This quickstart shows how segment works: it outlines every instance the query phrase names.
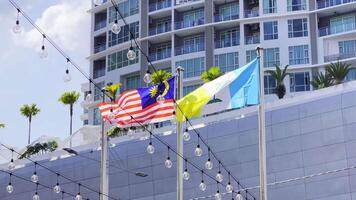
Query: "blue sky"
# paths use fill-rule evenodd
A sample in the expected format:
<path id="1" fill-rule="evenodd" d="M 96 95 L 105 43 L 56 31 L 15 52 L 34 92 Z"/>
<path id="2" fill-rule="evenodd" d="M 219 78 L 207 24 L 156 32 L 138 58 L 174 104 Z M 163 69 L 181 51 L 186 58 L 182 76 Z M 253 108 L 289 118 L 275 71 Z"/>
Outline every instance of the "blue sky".
<path id="1" fill-rule="evenodd" d="M 38 54 L 42 42 L 41 35 L 37 32 L 20 16 L 20 22 L 24 31 L 19 35 L 15 35 L 12 30 L 16 20 L 16 11 L 7 0 L 2 0 L 0 6 L 0 123 L 6 123 L 6 129 L 0 129 L 0 141 L 6 144 L 21 147 L 25 146 L 27 142 L 28 124 L 27 119 L 20 114 L 19 109 L 21 105 L 35 103 L 40 107 L 41 111 L 33 120 L 32 133 L 32 140 L 44 135 L 64 138 L 69 135 L 69 108 L 59 103 L 58 99 L 61 94 L 66 91 L 80 91 L 80 84 L 87 81 L 72 67 L 69 68 L 72 76 L 72 81 L 68 83 L 63 83 L 63 76 L 67 65 L 66 60 L 47 43 L 49 55 L 46 59 L 41 59 Z M 86 12 L 90 7 L 90 0 L 15 0 L 36 22 L 45 32 L 57 42 L 77 64 L 87 71 L 89 67 L 89 61 L 85 58 L 89 56 L 90 34 L 90 15 Z M 82 124 L 80 117 L 82 110 L 79 103 L 75 105 L 73 130 L 78 130 Z M 83 95 L 79 98 L 83 99 Z"/>

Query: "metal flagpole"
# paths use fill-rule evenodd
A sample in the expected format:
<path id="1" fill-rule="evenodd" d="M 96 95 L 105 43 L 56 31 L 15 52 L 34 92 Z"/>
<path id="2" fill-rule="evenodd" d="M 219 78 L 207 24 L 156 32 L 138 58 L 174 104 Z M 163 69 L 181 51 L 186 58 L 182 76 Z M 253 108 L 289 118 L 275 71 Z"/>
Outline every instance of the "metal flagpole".
<path id="1" fill-rule="evenodd" d="M 260 46 L 256 48 L 257 54 L 258 60 L 259 58 L 259 74 L 260 80 L 259 78 L 260 83 L 259 96 L 260 94 L 259 113 L 259 164 L 260 184 L 260 200 L 267 200 L 267 184 L 266 163 L 266 145 L 265 124 L 265 115 L 264 94 L 264 79 L 263 58 L 263 50 Z"/>
<path id="2" fill-rule="evenodd" d="M 177 156 L 177 200 L 183 200 L 183 158 L 179 156 Z M 183 73 L 184 69 L 178 65 L 177 70 L 177 74 L 178 78 L 177 85 L 177 99 L 178 99 L 182 98 L 183 94 Z M 177 121 L 177 151 L 179 155 L 183 155 L 183 151 L 182 126 L 182 122 Z"/>
<path id="3" fill-rule="evenodd" d="M 101 125 L 102 126 L 101 135 L 101 160 L 100 179 L 100 200 L 108 200 L 108 198 L 109 197 L 105 196 L 109 194 L 109 180 L 107 164 L 108 158 L 108 140 L 107 135 L 105 132 L 105 126 L 104 128 L 105 123 L 103 119 Z M 102 96 L 103 94 L 102 100 L 104 104 L 105 101 L 105 94 L 106 90 L 104 89 L 102 89 Z"/>

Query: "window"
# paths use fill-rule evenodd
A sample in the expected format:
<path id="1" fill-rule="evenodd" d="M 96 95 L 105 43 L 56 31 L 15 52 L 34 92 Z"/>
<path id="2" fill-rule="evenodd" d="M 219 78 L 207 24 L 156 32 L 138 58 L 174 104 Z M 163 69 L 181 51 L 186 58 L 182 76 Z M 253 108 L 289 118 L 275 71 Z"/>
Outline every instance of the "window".
<path id="1" fill-rule="evenodd" d="M 306 10 L 306 0 L 287 0 L 287 10 L 289 11 L 293 11 Z"/>
<path id="2" fill-rule="evenodd" d="M 288 37 L 290 38 L 299 37 L 303 37 L 308 36 L 308 27 L 307 18 L 302 18 L 304 19 L 296 19 L 288 20 Z"/>
<path id="3" fill-rule="evenodd" d="M 263 12 L 264 14 L 275 13 L 277 12 L 277 4 L 276 0 L 263 0 Z"/>
<path id="4" fill-rule="evenodd" d="M 202 85 L 198 84 L 196 85 L 184 86 L 183 89 L 183 96 L 185 96 L 191 92 L 195 90 Z"/>
<path id="5" fill-rule="evenodd" d="M 348 41 L 340 41 L 339 44 L 339 57 L 340 59 L 344 59 L 354 57 L 356 57 L 356 40 L 350 40 Z"/>
<path id="6" fill-rule="evenodd" d="M 290 91 L 292 92 L 309 91 L 310 89 L 310 77 L 309 72 L 298 72 L 294 73 L 290 73 Z"/>
<path id="7" fill-rule="evenodd" d="M 105 75 L 105 71 L 106 67 L 105 64 L 105 60 L 97 60 L 99 61 L 94 61 L 93 70 L 93 78 L 95 79 L 101 77 Z"/>
<path id="8" fill-rule="evenodd" d="M 101 87 L 102 89 L 105 85 L 105 82 L 100 82 L 96 84 L 98 86 L 94 88 L 94 101 L 97 101 L 101 99 Z"/>
<path id="9" fill-rule="evenodd" d="M 215 66 L 219 66 L 221 71 L 222 72 L 226 72 L 234 70 L 238 68 L 239 66 L 238 52 L 233 52 L 235 53 L 230 53 L 215 55 Z"/>
<path id="10" fill-rule="evenodd" d="M 89 121 L 88 120 L 84 120 L 83 123 L 83 125 L 88 125 L 89 123 Z"/>
<path id="11" fill-rule="evenodd" d="M 128 66 L 139 62 L 139 56 L 135 56 L 137 57 L 133 60 L 128 60 L 127 55 L 127 53 L 129 49 L 124 49 L 126 50 L 121 51 L 108 55 L 108 71 L 110 71 Z M 137 47 L 134 47 L 134 51 L 136 52 L 136 55 L 139 55 Z"/>
<path id="12" fill-rule="evenodd" d="M 257 53 L 256 50 L 250 50 L 246 51 L 246 63 L 249 63 L 250 62 L 257 57 Z"/>
<path id="13" fill-rule="evenodd" d="M 161 44 L 155 47 L 153 47 L 153 51 L 149 54 L 152 56 L 150 56 L 152 61 L 159 60 L 171 57 L 171 43 L 163 43 L 165 44 Z"/>
<path id="14" fill-rule="evenodd" d="M 203 57 L 198 58 L 185 60 L 184 60 L 176 62 L 176 66 L 180 66 L 183 67 L 184 71 L 183 76 L 184 78 L 188 78 L 200 76 L 205 70 L 205 58 Z"/>
<path id="15" fill-rule="evenodd" d="M 218 48 L 222 48 L 227 47 L 236 46 L 240 44 L 240 34 L 239 29 L 235 29 L 237 28 L 233 29 L 232 29 L 220 32 L 219 35 L 219 37 L 217 41 L 216 47 Z"/>
<path id="16" fill-rule="evenodd" d="M 276 87 L 277 83 L 275 78 L 273 76 L 269 75 L 265 75 L 264 78 L 264 90 L 265 94 L 275 94 L 276 92 Z"/>
<path id="17" fill-rule="evenodd" d="M 100 112 L 98 108 L 94 108 L 93 113 L 93 124 L 96 125 L 100 125 L 101 123 L 101 116 Z"/>
<path id="18" fill-rule="evenodd" d="M 135 22 L 130 24 L 122 26 L 120 31 L 119 34 L 115 34 L 110 31 L 109 30 L 109 35 L 108 46 L 111 47 L 115 45 L 120 44 L 125 42 L 130 41 L 130 32 L 134 34 L 135 38 L 138 38 L 139 36 L 139 22 Z"/>
<path id="19" fill-rule="evenodd" d="M 270 67 L 274 67 L 275 65 L 279 66 L 280 64 L 280 57 L 279 48 L 268 48 L 263 51 L 264 53 L 264 66 L 265 68 Z"/>
<path id="20" fill-rule="evenodd" d="M 271 40 L 278 39 L 278 22 L 276 21 L 272 21 L 270 22 L 264 22 L 264 40 Z"/>
<path id="21" fill-rule="evenodd" d="M 197 10 L 186 12 L 183 15 L 183 27 L 179 26 L 176 28 L 184 28 L 199 25 L 204 23 L 204 9 L 200 9 L 198 10 Z"/>
<path id="22" fill-rule="evenodd" d="M 118 7 L 124 18 L 132 15 L 138 14 L 139 10 L 139 0 L 129 0 L 118 3 Z M 110 7 L 109 10 L 109 23 L 114 22 L 116 18 L 117 20 L 121 19 L 120 16 L 116 11 L 114 7 Z"/>
<path id="23" fill-rule="evenodd" d="M 135 75 L 133 76 L 127 77 L 126 80 L 126 90 L 130 90 L 135 89 L 141 87 L 141 80 L 140 75 Z"/>
<path id="24" fill-rule="evenodd" d="M 346 80 L 349 81 L 356 80 L 356 69 L 351 69 L 348 73 L 346 77 Z"/>
<path id="25" fill-rule="evenodd" d="M 196 36 L 187 37 L 183 39 L 183 46 L 177 47 L 176 50 L 176 55 L 180 55 L 185 54 L 202 51 L 205 49 L 204 35 L 194 35 Z"/>
<path id="26" fill-rule="evenodd" d="M 219 21 L 223 21 L 227 20 L 238 19 L 239 17 L 239 4 L 237 3 L 229 3 L 231 4 L 226 4 L 219 7 L 219 15 L 220 13 Z"/>
<path id="27" fill-rule="evenodd" d="M 355 14 L 349 14 L 351 15 L 347 15 L 331 18 L 330 21 L 330 30 L 331 34 L 332 34 L 349 31 L 355 29 Z"/>
<path id="28" fill-rule="evenodd" d="M 307 64 L 309 63 L 309 54 L 308 45 L 300 45 L 298 46 L 289 46 L 289 65 Z"/>

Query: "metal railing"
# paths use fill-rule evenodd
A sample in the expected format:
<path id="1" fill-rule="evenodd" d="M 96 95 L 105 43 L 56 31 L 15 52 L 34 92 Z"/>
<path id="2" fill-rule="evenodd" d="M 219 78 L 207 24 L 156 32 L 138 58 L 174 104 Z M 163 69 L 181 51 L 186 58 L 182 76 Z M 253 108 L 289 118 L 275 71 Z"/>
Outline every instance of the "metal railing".
<path id="1" fill-rule="evenodd" d="M 317 8 L 320 9 L 321 9 L 334 6 L 343 4 L 352 2 L 356 2 L 356 0 L 321 0 L 317 1 Z"/>
<path id="2" fill-rule="evenodd" d="M 205 50 L 205 46 L 204 42 L 200 42 L 195 45 L 191 45 L 179 46 L 175 48 L 175 55 L 180 55 L 187 54 L 195 52 L 203 51 Z"/>
<path id="3" fill-rule="evenodd" d="M 251 44 L 259 44 L 260 42 L 260 35 L 255 35 L 257 36 L 246 36 L 245 39 L 245 43 L 246 45 Z"/>
<path id="4" fill-rule="evenodd" d="M 245 18 L 258 17 L 259 15 L 259 10 L 255 9 L 250 9 L 252 10 L 245 10 L 244 12 Z"/>
<path id="5" fill-rule="evenodd" d="M 149 35 L 154 35 L 167 32 L 171 31 L 171 24 L 168 24 L 168 26 L 156 27 L 158 26 L 150 28 L 149 33 Z"/>
<path id="6" fill-rule="evenodd" d="M 96 31 L 100 29 L 104 28 L 108 25 L 107 24 L 106 20 L 101 21 L 97 22 L 96 22 L 94 26 L 94 31 Z"/>
<path id="7" fill-rule="evenodd" d="M 97 53 L 105 50 L 106 48 L 106 44 L 105 43 L 103 44 L 99 44 L 94 46 L 94 53 Z"/>
<path id="8" fill-rule="evenodd" d="M 222 48 L 236 46 L 240 45 L 240 37 L 234 37 L 234 38 L 222 40 L 216 40 L 215 42 L 215 46 L 216 50 L 218 48 Z"/>
<path id="9" fill-rule="evenodd" d="M 176 1 L 176 5 L 181 5 L 182 4 L 189 3 L 197 1 L 202 1 L 200 0 L 176 0 L 175 3 Z"/>
<path id="10" fill-rule="evenodd" d="M 171 7 L 172 5 L 172 4 L 171 0 L 166 0 L 161 2 L 151 3 L 149 6 L 149 12 L 151 12 L 162 9 Z"/>
<path id="11" fill-rule="evenodd" d="M 175 22 L 175 27 L 176 29 L 180 29 L 185 28 L 192 27 L 204 24 L 205 22 L 204 18 L 201 18 L 196 20 L 190 21 L 181 21 Z"/>
<path id="12" fill-rule="evenodd" d="M 356 22 L 351 22 L 353 23 L 345 23 L 334 26 L 328 26 L 320 28 L 319 29 L 319 35 L 320 37 L 330 35 L 344 32 L 351 31 L 356 29 Z"/>
<path id="13" fill-rule="evenodd" d="M 239 14 L 234 15 L 230 15 L 226 16 L 227 15 L 216 14 L 215 17 L 215 22 L 227 21 L 232 20 L 239 19 Z"/>
<path id="14" fill-rule="evenodd" d="M 324 62 L 330 62 L 344 59 L 356 57 L 356 52 L 344 52 L 346 53 L 342 53 L 330 55 L 324 56 Z"/>
<path id="15" fill-rule="evenodd" d="M 171 56 L 171 48 L 167 48 L 165 51 L 157 52 L 150 53 L 149 57 L 151 61 L 156 61 L 168 58 L 172 57 Z"/>

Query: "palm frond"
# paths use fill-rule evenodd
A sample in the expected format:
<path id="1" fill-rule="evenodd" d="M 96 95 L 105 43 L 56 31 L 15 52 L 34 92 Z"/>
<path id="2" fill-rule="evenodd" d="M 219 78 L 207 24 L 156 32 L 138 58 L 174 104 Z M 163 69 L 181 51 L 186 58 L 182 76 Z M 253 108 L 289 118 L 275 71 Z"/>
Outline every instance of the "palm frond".
<path id="1" fill-rule="evenodd" d="M 159 84 L 164 81 L 165 81 L 171 77 L 172 77 L 172 73 L 170 72 L 168 72 L 164 70 L 159 70 L 155 71 L 155 72 L 151 74 L 152 79 L 152 83 L 155 85 Z"/>
<path id="2" fill-rule="evenodd" d="M 216 79 L 217 78 L 223 75 L 223 74 L 220 69 L 219 67 L 215 66 L 216 67 L 212 67 L 207 71 L 203 72 L 200 77 L 205 83 L 209 82 Z"/>
<path id="3" fill-rule="evenodd" d="M 311 83 L 315 90 L 316 89 L 320 89 L 331 86 L 332 84 L 332 79 L 328 74 L 324 74 L 320 72 L 319 72 L 317 76 L 313 77 L 313 81 Z"/>
<path id="4" fill-rule="evenodd" d="M 60 97 L 58 101 L 61 102 L 66 105 L 72 105 L 79 99 L 80 95 L 80 93 L 75 91 L 71 91 L 73 92 L 67 92 L 63 93 L 61 97 Z"/>
<path id="5" fill-rule="evenodd" d="M 36 104 L 30 104 L 32 105 L 24 104 L 25 105 L 21 106 L 20 111 L 22 115 L 28 118 L 29 118 L 36 115 L 40 112 L 40 110 L 37 106 Z"/>
<path id="6" fill-rule="evenodd" d="M 117 84 L 113 84 L 105 86 L 105 88 L 111 97 L 114 99 L 116 98 L 117 93 L 118 89 L 123 85 L 120 83 L 115 83 Z"/>
<path id="7" fill-rule="evenodd" d="M 0 124 L 0 128 L 5 128 L 7 126 L 5 124 L 1 123 Z"/>
<path id="8" fill-rule="evenodd" d="M 350 70 L 352 69 L 351 64 L 349 64 L 342 62 L 338 60 L 336 63 L 330 63 L 330 64 L 326 66 L 326 71 L 333 80 L 335 84 L 339 84 L 343 82 L 345 79 Z"/>

